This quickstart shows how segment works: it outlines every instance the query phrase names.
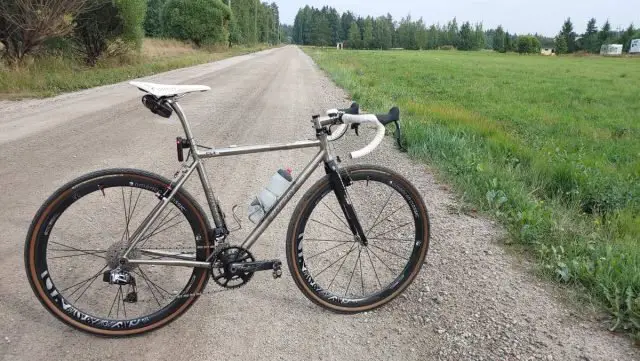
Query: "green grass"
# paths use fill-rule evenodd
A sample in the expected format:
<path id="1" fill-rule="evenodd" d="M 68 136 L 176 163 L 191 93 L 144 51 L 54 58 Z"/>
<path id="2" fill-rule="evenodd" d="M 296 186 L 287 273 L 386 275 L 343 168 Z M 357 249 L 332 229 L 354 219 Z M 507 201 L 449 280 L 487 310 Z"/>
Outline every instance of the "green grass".
<path id="1" fill-rule="evenodd" d="M 607 309 L 612 316 L 612 329 L 627 330 L 640 335 L 640 92 L 640 58 L 562 57 L 525 56 L 486 52 L 342 51 L 307 48 L 306 52 L 367 110 L 382 112 L 394 105 L 400 106 L 405 142 L 410 155 L 434 164 L 454 187 L 476 206 L 501 221 L 511 233 L 511 241 L 525 246 L 536 258 L 544 275 L 575 286 Z"/>
<path id="2" fill-rule="evenodd" d="M 14 99 L 51 96 L 66 92 L 74 91 L 109 84 L 171 70 L 218 60 L 229 57 L 262 50 L 268 47 L 261 45 L 250 47 L 238 47 L 213 51 L 195 49 L 191 46 L 174 40 L 146 39 L 140 54 L 122 56 L 104 60 L 95 67 L 88 67 L 78 60 L 63 56 L 48 56 L 36 58 L 27 64 L 19 67 L 7 67 L 0 62 L 0 99 Z"/>

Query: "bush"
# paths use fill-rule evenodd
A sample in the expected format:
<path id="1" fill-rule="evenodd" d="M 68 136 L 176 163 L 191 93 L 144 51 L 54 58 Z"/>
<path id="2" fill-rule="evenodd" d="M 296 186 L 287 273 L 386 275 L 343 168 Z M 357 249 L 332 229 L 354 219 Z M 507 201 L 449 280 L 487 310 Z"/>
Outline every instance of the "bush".
<path id="1" fill-rule="evenodd" d="M 96 0 L 75 18 L 74 36 L 78 51 L 83 57 L 88 65 L 94 66 L 100 57 L 110 49 L 112 53 L 119 54 L 125 53 L 131 49 L 139 49 L 143 38 L 143 25 L 146 8 L 146 0 Z"/>
<path id="2" fill-rule="evenodd" d="M 161 16 L 165 35 L 183 40 L 190 40 L 199 47 L 203 45 L 220 44 L 227 44 L 229 40 L 229 24 L 231 20 L 231 12 L 228 6 L 224 5 L 220 0 L 169 0 L 164 7 Z"/>
<path id="3" fill-rule="evenodd" d="M 522 36 L 518 38 L 517 49 L 518 53 L 525 54 L 539 54 L 541 47 L 540 41 L 536 37 L 532 36 Z"/>

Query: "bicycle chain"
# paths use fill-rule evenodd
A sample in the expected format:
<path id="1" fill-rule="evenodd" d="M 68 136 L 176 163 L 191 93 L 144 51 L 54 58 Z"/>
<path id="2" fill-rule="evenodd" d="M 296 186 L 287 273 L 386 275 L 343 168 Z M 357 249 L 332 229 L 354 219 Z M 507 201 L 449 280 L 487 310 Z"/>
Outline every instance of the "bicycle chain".
<path id="1" fill-rule="evenodd" d="M 204 292 L 184 294 L 173 297 L 169 302 L 171 302 L 176 299 L 186 298 L 198 296 L 202 296 L 220 293 L 233 290 L 242 287 L 247 283 L 244 283 L 234 288 L 225 288 L 221 287 L 217 289 L 209 290 Z M 231 246 L 226 242 L 221 242 L 216 245 L 206 246 L 196 246 L 196 249 L 214 249 L 213 254 L 217 254 L 225 248 Z M 185 251 L 183 247 L 159 247 L 153 249 L 164 250 L 181 250 Z M 154 301 L 150 299 L 142 302 L 149 302 Z"/>

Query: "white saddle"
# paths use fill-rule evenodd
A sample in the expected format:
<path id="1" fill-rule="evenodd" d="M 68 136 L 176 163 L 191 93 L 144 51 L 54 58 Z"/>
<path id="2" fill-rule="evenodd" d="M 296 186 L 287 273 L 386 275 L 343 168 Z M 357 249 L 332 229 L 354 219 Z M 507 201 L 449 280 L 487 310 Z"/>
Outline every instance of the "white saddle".
<path id="1" fill-rule="evenodd" d="M 157 84 L 153 83 L 133 81 L 129 83 L 143 91 L 151 94 L 157 97 L 163 97 L 172 96 L 194 92 L 203 92 L 212 89 L 208 86 L 200 85 L 175 85 Z"/>

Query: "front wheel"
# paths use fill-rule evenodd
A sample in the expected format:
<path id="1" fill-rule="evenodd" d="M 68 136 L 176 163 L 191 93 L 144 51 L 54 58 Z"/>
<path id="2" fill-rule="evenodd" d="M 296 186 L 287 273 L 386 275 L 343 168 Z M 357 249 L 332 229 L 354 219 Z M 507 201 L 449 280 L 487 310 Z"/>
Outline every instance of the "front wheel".
<path id="1" fill-rule="evenodd" d="M 25 247 L 25 262 L 27 277 L 36 296 L 45 308 L 63 322 L 80 330 L 102 336 L 125 336 L 139 334 L 157 329 L 176 319 L 193 304 L 205 287 L 209 276 L 208 269 L 152 265 L 120 265 L 119 260 L 128 245 L 131 234 L 145 219 L 159 202 L 158 196 L 164 193 L 171 182 L 154 174 L 131 169 L 116 169 L 95 172 L 79 178 L 63 186 L 46 201 L 37 213 L 28 232 Z M 181 259 L 206 260 L 211 248 L 207 234 L 208 224 L 200 208 L 191 196 L 181 189 L 149 228 L 128 257 L 138 259 Z M 116 282 L 110 279 L 112 270 L 118 275 Z"/>
<path id="2" fill-rule="evenodd" d="M 377 166 L 357 165 L 342 169 L 340 174 L 347 191 L 348 199 L 352 204 L 368 241 L 365 245 L 355 239 L 333 190 L 328 176 L 323 177 L 309 189 L 296 208 L 288 229 L 286 248 L 288 266 L 296 284 L 308 299 L 325 308 L 342 313 L 355 313 L 371 310 L 387 303 L 403 292 L 412 282 L 420 271 L 428 250 L 430 234 L 429 219 L 426 207 L 419 193 L 409 181 L 391 170 Z"/>

